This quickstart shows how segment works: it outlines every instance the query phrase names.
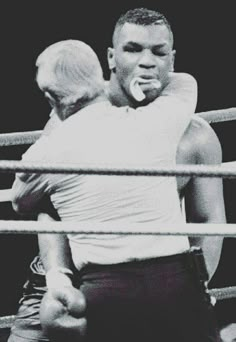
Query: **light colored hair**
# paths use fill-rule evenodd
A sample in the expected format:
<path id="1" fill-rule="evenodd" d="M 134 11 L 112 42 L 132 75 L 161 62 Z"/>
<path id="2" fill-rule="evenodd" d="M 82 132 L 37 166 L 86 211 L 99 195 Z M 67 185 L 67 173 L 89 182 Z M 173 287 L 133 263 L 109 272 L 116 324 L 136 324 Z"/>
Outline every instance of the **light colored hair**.
<path id="1" fill-rule="evenodd" d="M 46 48 L 38 57 L 36 61 L 36 65 L 38 69 L 36 80 L 42 91 L 47 92 L 58 102 L 59 102 L 65 106 L 70 106 L 80 101 L 82 105 L 93 100 L 104 92 L 104 85 L 103 72 L 100 63 L 96 54 L 90 46 L 81 41 L 75 40 L 65 40 L 53 44 Z M 47 71 L 42 76 L 39 71 L 46 68 Z"/>

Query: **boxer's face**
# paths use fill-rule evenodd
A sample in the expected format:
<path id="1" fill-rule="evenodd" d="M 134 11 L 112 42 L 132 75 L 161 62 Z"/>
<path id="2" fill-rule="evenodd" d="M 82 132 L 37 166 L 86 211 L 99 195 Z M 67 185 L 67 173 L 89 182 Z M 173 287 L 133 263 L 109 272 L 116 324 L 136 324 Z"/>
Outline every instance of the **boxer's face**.
<path id="1" fill-rule="evenodd" d="M 127 23 L 115 34 L 114 44 L 114 49 L 110 48 L 108 52 L 108 61 L 110 69 L 114 72 L 118 82 L 125 96 L 132 99 L 132 95 L 129 88 L 131 80 L 135 77 L 146 79 L 144 80 L 150 79 L 150 84 L 145 82 L 141 87 L 146 96 L 147 102 L 153 101 L 159 94 L 168 81 L 168 75 L 170 71 L 173 71 L 174 65 L 174 58 L 175 52 L 173 49 L 173 44 L 172 37 L 167 27 L 163 24 L 152 25 L 144 26 Z M 154 89 L 151 84 L 152 79 L 161 81 L 161 89 Z"/>

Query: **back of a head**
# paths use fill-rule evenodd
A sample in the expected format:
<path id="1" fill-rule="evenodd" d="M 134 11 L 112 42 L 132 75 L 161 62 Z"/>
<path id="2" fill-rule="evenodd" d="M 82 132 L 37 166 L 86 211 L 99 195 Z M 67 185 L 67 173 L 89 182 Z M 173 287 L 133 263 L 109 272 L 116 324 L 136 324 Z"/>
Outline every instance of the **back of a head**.
<path id="1" fill-rule="evenodd" d="M 74 101 L 88 102 L 93 100 L 103 92 L 104 86 L 103 74 L 101 66 L 97 56 L 90 46 L 81 41 L 75 40 L 64 40 L 51 45 L 42 52 L 37 59 L 36 64 L 38 68 L 37 78 L 37 82 L 42 91 L 48 91 L 58 99 L 63 100 L 66 104 L 71 105 Z"/>
<path id="2" fill-rule="evenodd" d="M 112 41 L 113 41 L 113 45 L 115 46 L 116 40 L 120 30 L 125 24 L 126 23 L 138 25 L 142 26 L 157 25 L 161 24 L 166 26 L 169 30 L 172 41 L 173 41 L 173 35 L 171 27 L 169 22 L 165 16 L 161 13 L 157 11 L 152 10 L 145 8 L 137 8 L 129 10 L 124 14 L 123 13 L 117 21 L 114 30 Z"/>

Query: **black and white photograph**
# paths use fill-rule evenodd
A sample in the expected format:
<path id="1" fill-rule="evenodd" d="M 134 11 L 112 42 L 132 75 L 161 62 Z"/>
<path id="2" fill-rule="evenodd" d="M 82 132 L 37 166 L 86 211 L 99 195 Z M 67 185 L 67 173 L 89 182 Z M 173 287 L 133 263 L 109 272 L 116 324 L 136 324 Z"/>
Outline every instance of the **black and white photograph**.
<path id="1" fill-rule="evenodd" d="M 64 1 L 5 2 L 1 3 L 2 23 L 2 109 L 0 139 L 0 214 L 0 342 L 236 342 L 236 273 L 234 263 L 236 259 L 236 109 L 235 80 L 236 74 L 235 11 L 233 1 L 212 2 L 158 0 L 116 2 Z"/>

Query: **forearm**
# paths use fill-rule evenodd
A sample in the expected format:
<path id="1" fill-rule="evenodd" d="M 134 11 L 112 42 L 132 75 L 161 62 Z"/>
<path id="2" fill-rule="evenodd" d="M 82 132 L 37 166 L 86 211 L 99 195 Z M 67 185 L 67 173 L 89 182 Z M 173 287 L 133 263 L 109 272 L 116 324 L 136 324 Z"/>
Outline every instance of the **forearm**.
<path id="1" fill-rule="evenodd" d="M 216 179 L 204 179 L 199 178 L 194 180 L 189 184 L 190 186 L 186 195 L 186 212 L 187 222 L 194 223 L 209 224 L 219 224 L 226 223 L 225 208 L 224 203 L 222 182 Z M 190 243 L 201 247 L 203 251 L 210 278 L 211 279 L 217 268 L 220 259 L 223 240 L 223 236 L 202 236 L 204 237 L 190 238 Z"/>
<path id="2" fill-rule="evenodd" d="M 189 123 L 195 111 L 197 103 L 198 93 L 197 83 L 195 79 L 191 75 L 184 73 L 170 73 L 169 83 L 163 91 L 162 97 L 163 101 L 168 101 L 168 107 L 169 118 L 173 120 L 174 128 L 175 126 L 176 131 L 180 131 L 179 139 L 183 134 Z"/>
<path id="3" fill-rule="evenodd" d="M 205 260 L 205 261 L 209 276 L 210 281 L 214 274 L 215 273 L 219 263 L 221 254 L 223 239 L 223 237 L 215 236 L 211 236 L 213 237 L 191 237 L 189 238 L 191 247 L 192 246 L 198 246 L 202 249 Z"/>
<path id="4" fill-rule="evenodd" d="M 59 268 L 59 267 L 72 269 L 72 263 L 73 265 L 71 256 L 69 243 L 66 235 L 58 234 L 39 234 L 38 236 L 39 250 L 42 261 L 46 272 L 53 268 Z"/>
<path id="5" fill-rule="evenodd" d="M 41 234 L 38 236 L 39 246 L 39 251 L 40 255 L 46 274 L 46 284 L 48 289 L 58 289 L 62 287 L 69 287 L 73 286 L 73 273 L 72 260 L 68 241 L 67 236 L 60 234 Z"/>
<path id="6" fill-rule="evenodd" d="M 198 246 L 202 249 L 209 276 L 210 281 L 214 274 L 215 273 L 219 263 L 221 255 L 223 240 L 223 236 L 203 236 L 201 237 L 190 237 L 190 244 L 193 246 Z M 215 202 L 215 207 L 208 208 L 209 210 L 198 217 L 194 216 L 194 219 L 191 220 L 191 222 L 196 223 L 208 224 L 221 223 L 226 223 L 225 213 L 224 208 L 223 200 L 218 199 L 218 203 Z"/>
<path id="7" fill-rule="evenodd" d="M 59 340 L 71 340 L 75 341 L 83 339 L 86 333 L 87 322 L 85 317 L 86 305 L 86 300 L 82 292 L 73 286 L 72 272 L 70 270 L 72 263 L 67 236 L 60 234 L 39 234 L 39 240 L 40 256 L 41 256 L 46 272 L 46 280 L 47 290 L 40 304 L 40 322 L 43 330 L 50 339 L 50 341 Z M 45 214 L 39 214 L 39 220 L 54 220 Z"/>
<path id="8" fill-rule="evenodd" d="M 67 236 L 64 234 L 54 234 L 51 233 L 47 234 L 39 234 L 38 236 L 39 252 L 46 272 L 53 268 L 57 268 L 59 267 L 66 268 L 70 269 L 73 265 L 71 255 L 70 248 Z M 45 213 L 40 213 L 38 216 L 38 221 L 55 221 L 54 218 Z"/>
<path id="9" fill-rule="evenodd" d="M 171 143 L 175 144 L 179 142 L 181 137 L 189 124 L 193 114 L 194 114 L 196 108 L 197 98 L 197 84 L 194 78 L 188 74 L 176 73 L 171 73 L 170 80 L 167 86 L 163 90 L 160 96 L 156 98 L 153 102 L 149 104 L 145 107 L 138 108 L 138 110 L 150 112 L 151 111 L 155 115 L 153 119 L 155 122 L 156 127 L 162 126 L 164 132 L 168 132 Z"/>

